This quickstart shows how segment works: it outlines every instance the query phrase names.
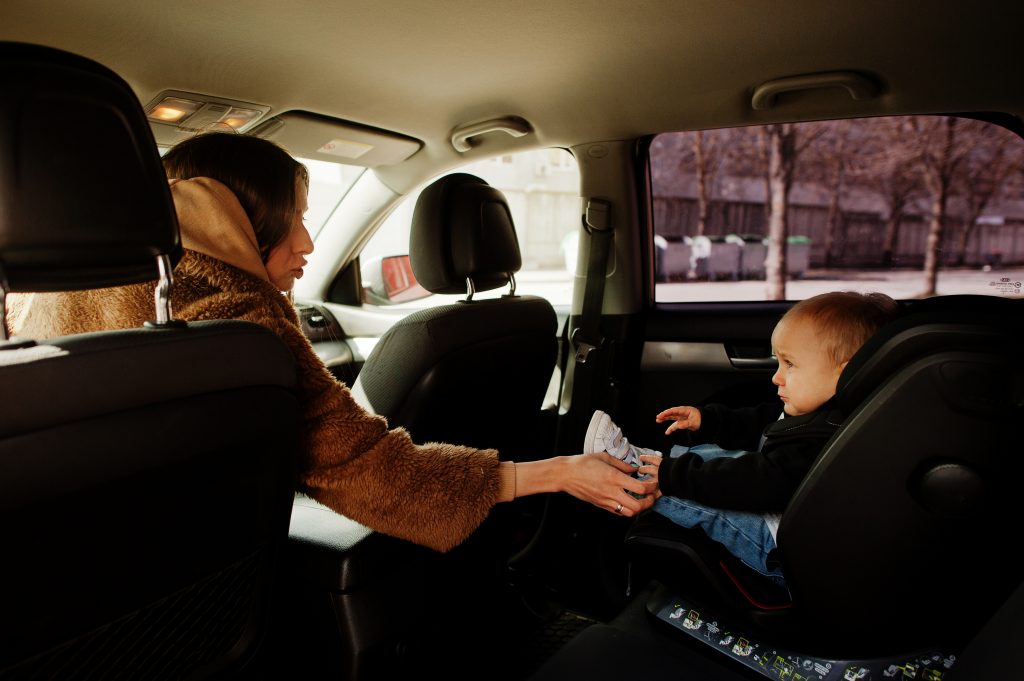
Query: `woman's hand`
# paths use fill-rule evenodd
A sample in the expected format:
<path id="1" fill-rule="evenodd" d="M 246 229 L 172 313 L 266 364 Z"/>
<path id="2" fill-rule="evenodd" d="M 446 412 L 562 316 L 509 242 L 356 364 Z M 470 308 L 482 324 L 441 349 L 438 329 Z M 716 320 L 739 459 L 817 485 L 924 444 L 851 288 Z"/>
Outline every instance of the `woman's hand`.
<path id="1" fill-rule="evenodd" d="M 596 452 L 566 457 L 567 472 L 560 489 L 575 497 L 611 512 L 627 517 L 631 517 L 653 505 L 657 488 L 657 466 L 645 465 L 637 469 L 604 452 Z M 654 474 L 651 479 L 641 481 L 632 476 L 636 472 Z M 641 495 L 639 500 L 626 491 Z"/>
<path id="2" fill-rule="evenodd" d="M 661 423 L 665 421 L 673 421 L 666 430 L 664 434 L 668 435 L 677 430 L 685 429 L 686 430 L 696 431 L 700 428 L 701 420 L 701 413 L 698 408 L 690 406 L 678 406 L 660 412 L 656 417 L 656 422 Z"/>

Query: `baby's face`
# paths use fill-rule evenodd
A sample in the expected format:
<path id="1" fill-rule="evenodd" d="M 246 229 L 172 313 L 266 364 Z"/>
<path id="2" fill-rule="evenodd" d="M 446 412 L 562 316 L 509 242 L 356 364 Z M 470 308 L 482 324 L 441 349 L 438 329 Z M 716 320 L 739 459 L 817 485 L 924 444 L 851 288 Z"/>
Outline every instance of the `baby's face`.
<path id="1" fill-rule="evenodd" d="M 835 394 L 837 381 L 846 363 L 835 365 L 824 350 L 816 332 L 815 325 L 808 319 L 799 316 L 791 319 L 785 319 L 777 325 L 772 335 L 773 351 L 778 360 L 778 368 L 772 379 L 784 404 L 784 413 L 794 416 L 810 413 L 817 409 Z"/>

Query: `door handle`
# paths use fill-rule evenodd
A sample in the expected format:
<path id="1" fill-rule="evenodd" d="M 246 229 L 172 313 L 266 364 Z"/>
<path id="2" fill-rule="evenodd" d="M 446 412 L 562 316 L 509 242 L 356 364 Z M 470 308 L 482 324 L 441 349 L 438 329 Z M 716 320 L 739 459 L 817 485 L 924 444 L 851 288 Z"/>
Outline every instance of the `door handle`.
<path id="1" fill-rule="evenodd" d="M 746 358 L 730 357 L 730 362 L 735 368 L 747 370 L 772 369 L 773 371 L 777 366 L 777 361 L 774 357 L 754 358 Z"/>

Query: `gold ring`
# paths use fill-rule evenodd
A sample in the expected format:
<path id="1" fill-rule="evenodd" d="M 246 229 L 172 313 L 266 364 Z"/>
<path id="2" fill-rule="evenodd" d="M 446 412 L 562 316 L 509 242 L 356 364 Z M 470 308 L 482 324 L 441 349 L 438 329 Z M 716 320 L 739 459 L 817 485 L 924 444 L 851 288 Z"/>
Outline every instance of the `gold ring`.
<path id="1" fill-rule="evenodd" d="M 616 508 L 615 511 L 616 514 L 620 513 L 623 507 L 621 503 L 619 503 Z"/>

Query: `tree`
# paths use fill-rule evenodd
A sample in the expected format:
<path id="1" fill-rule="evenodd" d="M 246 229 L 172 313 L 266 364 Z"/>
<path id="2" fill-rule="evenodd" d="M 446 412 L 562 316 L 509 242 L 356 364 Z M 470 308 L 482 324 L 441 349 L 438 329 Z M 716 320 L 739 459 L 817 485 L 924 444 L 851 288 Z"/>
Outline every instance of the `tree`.
<path id="1" fill-rule="evenodd" d="M 766 299 L 771 300 L 785 300 L 786 273 L 787 211 L 789 193 L 791 189 L 797 155 L 796 147 L 797 135 L 794 125 L 789 123 L 765 125 L 763 129 L 768 162 L 768 171 L 767 175 L 769 216 L 768 225 L 768 242 L 765 266 L 766 270 Z"/>
<path id="2" fill-rule="evenodd" d="M 954 192 L 962 199 L 964 208 L 954 256 L 954 264 L 960 266 L 965 263 L 968 243 L 980 217 L 992 199 L 1004 193 L 1010 176 L 1018 172 L 1022 162 L 1019 145 L 999 134 L 991 126 L 975 121 L 965 120 L 960 123 L 958 131 L 959 142 L 965 149 L 963 160 L 958 166 L 954 181 Z"/>
<path id="3" fill-rule="evenodd" d="M 840 232 L 842 222 L 841 198 L 848 180 L 857 173 L 858 153 L 858 140 L 863 134 L 860 121 L 840 120 L 806 125 L 805 129 L 812 131 L 813 143 L 808 143 L 806 157 L 801 157 L 799 179 L 824 185 L 829 194 L 824 239 L 824 266 L 831 267 L 841 254 L 845 237 Z"/>
<path id="4" fill-rule="evenodd" d="M 703 235 L 712 231 L 710 207 L 719 188 L 722 173 L 731 172 L 738 175 L 749 174 L 749 145 L 746 141 L 750 134 L 743 128 L 662 134 L 657 136 L 651 144 L 651 165 L 652 187 L 656 196 L 669 192 L 669 188 L 687 186 L 688 179 L 693 178 L 697 205 L 696 224 L 687 224 L 685 232 L 689 235 Z M 729 165 L 736 165 L 736 170 L 728 169 Z M 757 170 L 763 175 L 759 165 Z"/>
<path id="5" fill-rule="evenodd" d="M 721 172 L 729 154 L 728 150 L 735 150 L 736 136 L 733 130 L 724 130 L 698 131 L 688 133 L 691 137 L 692 156 L 686 159 L 692 166 L 696 177 L 698 214 L 694 235 L 704 235 L 709 231 L 708 227 L 710 207 Z"/>
<path id="6" fill-rule="evenodd" d="M 705 150 L 705 131 L 696 131 L 693 135 L 693 145 L 694 165 L 697 179 L 698 209 L 698 219 L 695 235 L 704 235 L 707 230 L 707 222 L 709 201 L 708 188 L 708 168 L 707 164 L 711 149 Z"/>
<path id="7" fill-rule="evenodd" d="M 902 219 L 907 209 L 920 195 L 923 190 L 920 166 L 920 149 L 917 145 L 912 122 L 908 117 L 871 119 L 863 121 L 866 132 L 861 141 L 861 155 L 863 161 L 857 172 L 855 181 L 875 191 L 886 201 L 889 210 L 884 227 L 880 265 L 887 268 L 896 264 L 895 256 Z"/>
<path id="8" fill-rule="evenodd" d="M 652 142 L 650 151 L 652 184 L 656 195 L 667 190 L 670 186 L 679 184 L 689 165 L 692 161 L 692 151 L 683 133 L 670 133 L 656 136 Z"/>
<path id="9" fill-rule="evenodd" d="M 822 127 L 810 131 L 802 136 L 798 136 L 796 125 L 789 123 L 767 125 L 763 127 L 763 141 L 767 157 L 767 178 L 769 215 L 768 220 L 768 246 L 765 264 L 766 280 L 766 300 L 784 300 L 787 274 L 786 249 L 788 238 L 787 216 L 790 191 L 792 187 L 797 161 L 803 151 L 828 128 Z"/>
<path id="10" fill-rule="evenodd" d="M 965 154 L 965 150 L 957 146 L 957 130 L 958 118 L 953 116 L 927 117 L 913 116 L 910 121 L 922 143 L 920 157 L 924 172 L 923 178 L 930 195 L 930 206 L 929 225 L 926 243 L 924 269 L 924 289 L 921 296 L 927 297 L 936 295 L 940 255 L 944 232 L 948 201 L 955 173 Z"/>

